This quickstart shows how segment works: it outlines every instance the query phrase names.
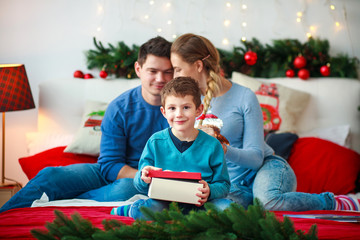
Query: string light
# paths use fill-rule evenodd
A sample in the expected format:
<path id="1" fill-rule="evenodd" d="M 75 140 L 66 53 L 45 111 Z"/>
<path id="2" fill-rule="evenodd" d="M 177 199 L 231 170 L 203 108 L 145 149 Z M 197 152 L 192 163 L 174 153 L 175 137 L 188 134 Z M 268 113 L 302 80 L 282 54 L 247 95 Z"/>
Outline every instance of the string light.
<path id="1" fill-rule="evenodd" d="M 226 2 L 226 7 L 230 8 L 231 7 L 231 3 L 230 2 Z"/>
<path id="2" fill-rule="evenodd" d="M 227 27 L 230 25 L 231 21 L 229 20 L 225 20 L 224 22 L 224 26 Z"/>
<path id="3" fill-rule="evenodd" d="M 335 6 L 332 4 L 331 3 L 330 8 L 331 10 L 335 10 Z"/>
<path id="4" fill-rule="evenodd" d="M 160 33 L 162 32 L 162 28 L 157 28 L 157 32 Z"/>
<path id="5" fill-rule="evenodd" d="M 223 46 L 224 45 L 228 45 L 229 44 L 229 40 L 226 38 L 225 37 L 222 41 Z"/>
<path id="6" fill-rule="evenodd" d="M 155 3 L 156 2 L 152 0 L 150 1 L 149 2 L 150 5 L 154 5 Z"/>
<path id="7" fill-rule="evenodd" d="M 149 15 L 145 14 L 147 15 L 144 15 L 144 19 L 147 20 L 149 19 Z"/>
<path id="8" fill-rule="evenodd" d="M 171 3 L 169 2 L 167 2 L 166 5 L 167 8 L 171 7 Z"/>
<path id="9" fill-rule="evenodd" d="M 243 36 L 241 39 L 242 42 L 246 42 L 246 37 Z"/>
<path id="10" fill-rule="evenodd" d="M 245 4 L 243 4 L 242 7 L 243 10 L 246 10 L 247 9 L 247 5 Z"/>
<path id="11" fill-rule="evenodd" d="M 245 23 L 244 21 L 242 24 L 243 27 L 246 27 L 247 25 L 246 21 Z"/>

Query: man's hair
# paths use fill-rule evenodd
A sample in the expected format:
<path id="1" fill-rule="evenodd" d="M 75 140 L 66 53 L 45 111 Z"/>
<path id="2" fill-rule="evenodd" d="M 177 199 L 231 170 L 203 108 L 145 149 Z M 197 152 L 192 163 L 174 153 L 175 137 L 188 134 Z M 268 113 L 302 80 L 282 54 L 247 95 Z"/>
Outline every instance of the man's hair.
<path id="1" fill-rule="evenodd" d="M 163 107 L 165 107 L 165 101 L 168 96 L 184 97 L 188 95 L 193 96 L 193 100 L 196 107 L 197 109 L 201 104 L 201 94 L 198 83 L 192 78 L 190 77 L 178 77 L 173 79 L 166 84 L 161 91 L 161 102 Z"/>
<path id="2" fill-rule="evenodd" d="M 156 37 L 151 39 L 146 42 L 140 46 L 138 53 L 138 58 L 137 60 L 141 67 L 145 62 L 148 54 L 150 54 L 154 55 L 158 57 L 166 57 L 170 60 L 170 55 L 171 43 L 165 39 L 159 36 Z"/>

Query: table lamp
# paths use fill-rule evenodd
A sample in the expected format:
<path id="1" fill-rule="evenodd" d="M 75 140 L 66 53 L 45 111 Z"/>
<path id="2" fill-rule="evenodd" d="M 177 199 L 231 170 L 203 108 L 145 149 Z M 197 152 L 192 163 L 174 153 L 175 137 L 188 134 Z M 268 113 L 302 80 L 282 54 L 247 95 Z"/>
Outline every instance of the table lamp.
<path id="1" fill-rule="evenodd" d="M 0 64 L 0 112 L 2 112 L 2 165 L 1 186 L 7 185 L 5 183 L 5 175 L 5 112 L 13 111 L 30 109 L 35 108 L 35 106 L 24 65 L 22 64 Z"/>

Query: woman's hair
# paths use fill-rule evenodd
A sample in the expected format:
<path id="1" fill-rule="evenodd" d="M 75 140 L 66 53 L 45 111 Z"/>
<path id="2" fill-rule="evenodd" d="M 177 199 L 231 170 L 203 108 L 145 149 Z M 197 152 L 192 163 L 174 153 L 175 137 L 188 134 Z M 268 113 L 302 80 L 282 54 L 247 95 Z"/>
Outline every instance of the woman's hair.
<path id="1" fill-rule="evenodd" d="M 214 96 L 219 93 L 221 81 L 220 72 L 220 58 L 219 53 L 215 47 L 207 38 L 194 34 L 188 33 L 181 36 L 174 41 L 171 47 L 171 53 L 174 53 L 180 56 L 182 60 L 190 64 L 194 63 L 198 60 L 202 61 L 205 68 L 209 72 L 209 77 L 207 80 L 207 87 L 203 102 L 204 102 L 204 109 L 203 114 L 206 114 L 210 106 L 210 102 Z M 202 123 L 200 121 L 200 126 Z"/>
<path id="2" fill-rule="evenodd" d="M 151 54 L 158 57 L 165 57 L 170 59 L 170 54 L 171 42 L 170 42 L 163 38 L 159 36 L 156 37 L 151 39 L 146 42 L 140 46 L 138 53 L 138 58 L 137 60 L 141 67 L 144 64 L 148 55 Z"/>
<path id="3" fill-rule="evenodd" d="M 201 94 L 198 83 L 192 78 L 190 77 L 178 77 L 173 79 L 166 84 L 161 91 L 160 96 L 161 94 L 161 103 L 164 108 L 165 106 L 166 98 L 169 96 L 184 97 L 188 95 L 193 96 L 193 101 L 197 109 L 201 104 Z"/>

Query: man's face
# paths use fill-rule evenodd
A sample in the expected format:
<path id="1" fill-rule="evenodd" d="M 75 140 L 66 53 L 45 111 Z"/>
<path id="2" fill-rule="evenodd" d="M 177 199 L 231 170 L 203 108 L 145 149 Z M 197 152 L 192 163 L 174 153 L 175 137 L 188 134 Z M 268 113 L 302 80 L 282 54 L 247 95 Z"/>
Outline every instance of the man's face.
<path id="1" fill-rule="evenodd" d="M 147 102 L 152 105 L 158 105 L 160 100 L 160 92 L 167 82 L 169 82 L 173 77 L 173 69 L 170 60 L 166 57 L 158 57 L 150 54 L 147 57 L 145 62 L 142 67 L 140 65 L 137 61 L 135 64 L 135 69 L 137 76 L 141 79 L 142 89 L 142 95 Z"/>

